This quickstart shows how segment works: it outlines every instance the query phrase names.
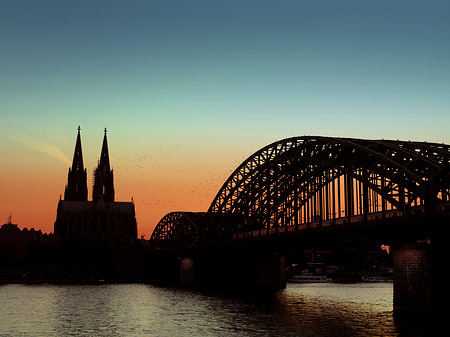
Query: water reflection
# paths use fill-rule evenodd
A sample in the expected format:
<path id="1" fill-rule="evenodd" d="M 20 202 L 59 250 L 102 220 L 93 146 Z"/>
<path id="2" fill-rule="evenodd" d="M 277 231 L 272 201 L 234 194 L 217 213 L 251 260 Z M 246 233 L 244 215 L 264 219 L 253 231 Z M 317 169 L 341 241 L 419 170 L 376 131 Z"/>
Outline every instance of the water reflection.
<path id="1" fill-rule="evenodd" d="M 0 286 L 0 335 L 13 336 L 76 336 L 265 336 L 417 336 L 417 332 L 409 329 L 403 334 L 392 318 L 392 284 L 353 284 L 349 285 L 329 284 L 300 284 L 288 285 L 287 289 L 273 293 L 217 294 L 169 288 L 162 288 L 141 284 L 91 286 L 73 285 L 10 285 Z"/>

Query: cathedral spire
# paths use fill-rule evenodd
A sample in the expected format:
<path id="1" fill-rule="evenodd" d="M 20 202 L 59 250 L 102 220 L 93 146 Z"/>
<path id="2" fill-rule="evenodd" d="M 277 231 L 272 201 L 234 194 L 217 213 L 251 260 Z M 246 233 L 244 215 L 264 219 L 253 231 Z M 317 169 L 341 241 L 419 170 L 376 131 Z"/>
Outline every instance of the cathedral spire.
<path id="1" fill-rule="evenodd" d="M 80 133 L 81 129 L 79 125 L 78 127 L 78 131 L 75 149 L 73 159 L 72 167 L 72 171 L 83 171 L 84 169 L 82 153 L 81 141 L 81 137 Z"/>
<path id="2" fill-rule="evenodd" d="M 110 164 L 108 148 L 107 139 L 107 130 L 105 127 L 104 132 L 103 144 L 100 157 L 99 164 L 94 173 L 93 200 L 95 202 L 100 200 L 114 202 L 114 185 L 113 172 L 110 168 Z"/>
<path id="3" fill-rule="evenodd" d="M 107 139 L 107 130 L 105 127 L 104 131 L 104 135 L 102 148 L 100 158 L 100 165 L 105 171 L 110 169 L 110 165 L 108 148 Z"/>
<path id="4" fill-rule="evenodd" d="M 73 159 L 72 166 L 69 170 L 68 175 L 68 182 L 66 186 L 64 197 L 65 200 L 78 201 L 87 201 L 87 174 L 86 169 L 84 169 L 81 143 L 80 126 L 78 126 L 78 131 L 74 154 Z"/>

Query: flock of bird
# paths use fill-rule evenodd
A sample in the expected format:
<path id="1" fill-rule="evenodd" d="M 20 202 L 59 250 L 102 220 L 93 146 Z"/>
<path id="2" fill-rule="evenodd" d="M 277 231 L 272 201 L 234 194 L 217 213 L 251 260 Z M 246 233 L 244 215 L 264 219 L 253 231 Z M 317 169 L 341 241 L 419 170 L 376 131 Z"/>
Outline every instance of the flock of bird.
<path id="1" fill-rule="evenodd" d="M 159 219 L 169 212 L 174 211 L 206 211 L 218 191 L 235 167 L 231 166 L 219 168 L 211 161 L 211 166 L 205 165 L 205 161 L 201 160 L 201 165 L 197 162 L 186 159 L 186 155 L 180 152 L 183 147 L 179 144 L 170 148 L 160 147 L 158 150 L 146 153 L 135 153 L 131 156 L 117 157 L 111 157 L 111 163 L 114 168 L 115 182 L 123 179 L 136 185 L 137 189 L 133 193 L 137 211 L 142 214 L 139 210 L 144 208 L 146 213 L 158 214 Z"/>

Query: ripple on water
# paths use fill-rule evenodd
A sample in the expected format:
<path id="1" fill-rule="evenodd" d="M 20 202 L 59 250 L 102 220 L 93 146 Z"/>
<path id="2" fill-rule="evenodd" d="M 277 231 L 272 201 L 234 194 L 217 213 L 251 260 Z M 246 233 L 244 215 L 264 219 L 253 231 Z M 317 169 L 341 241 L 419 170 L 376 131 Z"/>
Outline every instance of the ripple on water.
<path id="1" fill-rule="evenodd" d="M 151 335 L 156 336 L 378 336 L 398 336 L 398 330 L 392 318 L 392 284 L 356 284 L 344 285 L 332 284 L 289 284 L 285 290 L 269 294 L 230 295 L 206 293 L 173 288 L 162 288 L 144 284 L 78 285 L 0 285 L 0 335 L 13 336 L 127 336 Z"/>

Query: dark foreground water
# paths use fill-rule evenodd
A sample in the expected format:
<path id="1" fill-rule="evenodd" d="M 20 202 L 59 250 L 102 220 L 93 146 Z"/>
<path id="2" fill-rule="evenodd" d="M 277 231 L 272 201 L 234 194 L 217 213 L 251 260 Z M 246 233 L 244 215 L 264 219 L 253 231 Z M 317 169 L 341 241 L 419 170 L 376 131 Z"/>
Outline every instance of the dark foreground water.
<path id="1" fill-rule="evenodd" d="M 392 318 L 392 284 L 328 284 L 288 284 L 287 289 L 269 294 L 215 294 L 172 288 L 164 288 L 143 284 L 75 285 L 0 285 L 0 336 L 277 336 L 420 336 L 415 328 L 400 325 Z"/>

